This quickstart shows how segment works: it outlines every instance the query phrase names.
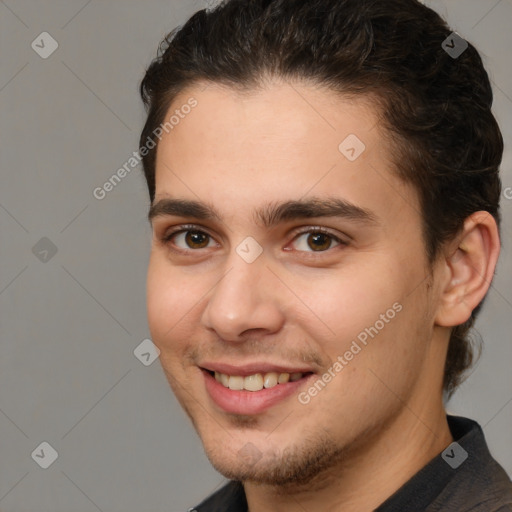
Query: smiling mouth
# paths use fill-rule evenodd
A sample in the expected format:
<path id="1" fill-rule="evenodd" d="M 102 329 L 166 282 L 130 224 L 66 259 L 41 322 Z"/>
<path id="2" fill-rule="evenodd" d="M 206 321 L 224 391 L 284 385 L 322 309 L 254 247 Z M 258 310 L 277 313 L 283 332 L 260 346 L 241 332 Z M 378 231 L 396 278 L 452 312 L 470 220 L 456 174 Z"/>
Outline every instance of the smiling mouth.
<path id="1" fill-rule="evenodd" d="M 269 389 L 290 382 L 296 382 L 312 374 L 312 372 L 280 373 L 276 372 L 258 373 L 245 376 L 233 375 L 229 375 L 215 371 L 206 370 L 216 381 L 226 388 L 235 391 L 247 391 L 256 392 L 265 389 Z"/>

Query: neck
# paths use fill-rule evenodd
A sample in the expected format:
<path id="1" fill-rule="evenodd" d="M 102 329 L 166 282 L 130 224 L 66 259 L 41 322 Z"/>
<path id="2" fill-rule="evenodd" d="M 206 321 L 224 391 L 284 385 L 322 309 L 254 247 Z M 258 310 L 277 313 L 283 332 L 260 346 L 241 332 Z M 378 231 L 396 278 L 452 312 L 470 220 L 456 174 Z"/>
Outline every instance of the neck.
<path id="1" fill-rule="evenodd" d="M 351 512 L 368 512 L 374 510 L 431 460 L 441 452 L 453 441 L 446 418 L 446 414 L 441 399 L 435 404 L 430 404 L 428 399 L 422 402 L 418 400 L 415 404 L 404 405 L 396 417 L 368 438 L 358 447 L 351 447 L 342 461 L 334 465 L 327 471 L 305 486 L 276 487 L 245 482 L 244 487 L 250 512 L 302 512 L 306 510 L 321 510 Z"/>

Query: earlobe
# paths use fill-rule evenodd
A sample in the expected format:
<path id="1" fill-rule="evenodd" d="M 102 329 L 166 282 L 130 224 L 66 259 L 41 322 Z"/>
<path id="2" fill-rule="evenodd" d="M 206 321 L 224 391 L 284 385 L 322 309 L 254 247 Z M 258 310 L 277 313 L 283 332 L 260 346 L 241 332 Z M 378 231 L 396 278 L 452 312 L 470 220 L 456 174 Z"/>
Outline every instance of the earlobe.
<path id="1" fill-rule="evenodd" d="M 435 322 L 438 326 L 452 327 L 463 323 L 470 318 L 472 312 L 484 298 L 490 286 L 499 255 L 500 247 L 498 228 L 495 220 L 488 212 L 480 211 L 474 213 L 465 220 L 463 230 L 452 243 L 448 245 L 443 264 L 446 272 L 446 277 L 440 295 L 440 300 Z"/>

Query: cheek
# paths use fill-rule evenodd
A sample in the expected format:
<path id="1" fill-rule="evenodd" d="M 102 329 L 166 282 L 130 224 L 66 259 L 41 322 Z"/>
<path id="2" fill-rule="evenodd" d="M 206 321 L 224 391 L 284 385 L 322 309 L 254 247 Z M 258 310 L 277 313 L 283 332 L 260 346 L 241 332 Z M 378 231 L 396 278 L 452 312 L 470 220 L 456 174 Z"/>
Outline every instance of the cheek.
<path id="1" fill-rule="evenodd" d="M 192 322 L 187 321 L 187 317 L 193 314 L 194 306 L 201 295 L 194 292 L 190 278 L 186 280 L 159 255 L 152 255 L 150 259 L 147 276 L 146 297 L 148 322 L 153 341 L 161 350 L 166 346 L 171 344 L 175 345 L 176 340 L 182 339 L 183 335 L 179 334 Z"/>
<path id="2" fill-rule="evenodd" d="M 355 265 L 348 271 L 340 272 L 335 279 L 316 280 L 314 285 L 309 281 L 304 294 L 308 305 L 317 317 L 314 323 L 303 320 L 302 325 L 312 339 L 317 339 L 316 347 L 333 363 L 341 355 L 344 369 L 340 371 L 332 388 L 340 390 L 340 400 L 347 400 L 349 396 L 364 401 L 370 396 L 380 396 L 379 400 L 389 392 L 370 371 L 372 369 L 391 386 L 401 390 L 410 383 L 421 362 L 424 345 L 421 341 L 427 329 L 421 313 L 425 306 L 422 288 L 416 284 L 413 292 L 414 273 L 388 260 L 380 265 L 365 265 L 357 269 Z M 417 346 L 410 342 L 417 340 Z M 374 400 L 369 401 L 375 405 Z"/>
<path id="3" fill-rule="evenodd" d="M 403 300 L 404 292 L 403 278 L 397 275 L 389 268 L 380 268 L 376 265 L 358 267 L 354 265 L 312 280 L 302 280 L 297 294 L 302 298 L 309 311 L 308 315 L 311 325 L 311 318 L 315 318 L 313 323 L 319 328 L 318 335 L 325 335 L 329 338 L 338 339 L 338 347 L 332 347 L 338 350 L 342 350 L 345 342 L 350 343 L 361 331 L 372 326 L 377 322 L 381 323 L 380 316 L 391 310 L 388 316 L 396 317 L 392 305 Z"/>

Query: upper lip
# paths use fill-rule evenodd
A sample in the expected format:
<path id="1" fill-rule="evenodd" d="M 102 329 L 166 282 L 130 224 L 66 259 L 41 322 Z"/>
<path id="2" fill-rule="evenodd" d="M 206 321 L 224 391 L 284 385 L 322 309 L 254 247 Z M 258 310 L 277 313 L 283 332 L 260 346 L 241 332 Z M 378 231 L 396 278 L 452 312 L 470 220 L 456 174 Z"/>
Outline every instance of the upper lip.
<path id="1" fill-rule="evenodd" d="M 303 366 L 291 366 L 284 364 L 279 364 L 264 362 L 257 362 L 235 365 L 218 362 L 206 362 L 199 365 L 203 369 L 220 373 L 232 376 L 247 376 L 259 373 L 263 374 L 272 372 L 279 373 L 314 373 L 314 368 Z"/>

